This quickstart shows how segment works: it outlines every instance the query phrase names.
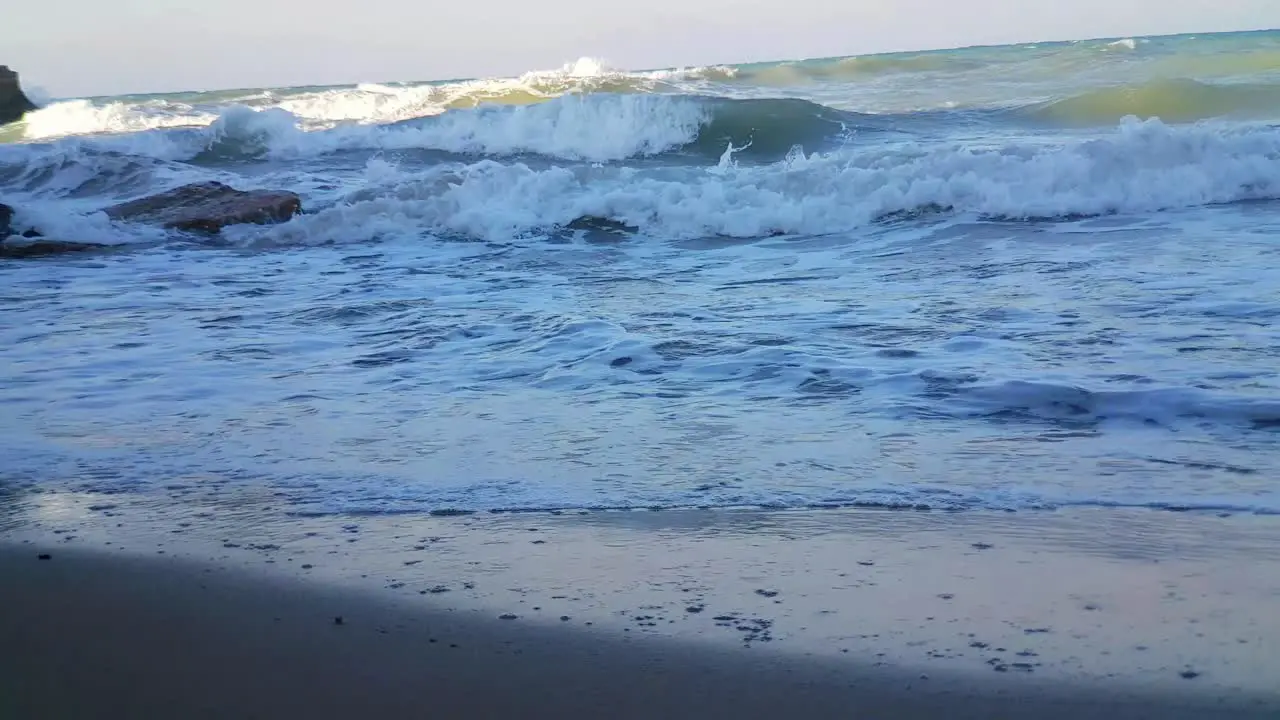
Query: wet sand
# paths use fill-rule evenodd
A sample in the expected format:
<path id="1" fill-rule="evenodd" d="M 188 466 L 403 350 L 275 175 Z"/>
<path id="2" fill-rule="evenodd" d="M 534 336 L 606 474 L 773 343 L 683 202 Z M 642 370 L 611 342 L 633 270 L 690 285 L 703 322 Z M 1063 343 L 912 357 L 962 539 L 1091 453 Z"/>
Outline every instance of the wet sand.
<path id="1" fill-rule="evenodd" d="M 1276 717 L 1280 710 L 1280 620 L 1273 611 L 1280 585 L 1275 518 L 1213 518 L 1157 512 L 995 513 L 689 511 L 444 517 L 283 518 L 261 502 L 160 504 L 63 495 L 12 502 L 0 517 L 0 718 L 345 717 L 364 712 L 396 717 L 568 717 L 1153 718 Z"/>

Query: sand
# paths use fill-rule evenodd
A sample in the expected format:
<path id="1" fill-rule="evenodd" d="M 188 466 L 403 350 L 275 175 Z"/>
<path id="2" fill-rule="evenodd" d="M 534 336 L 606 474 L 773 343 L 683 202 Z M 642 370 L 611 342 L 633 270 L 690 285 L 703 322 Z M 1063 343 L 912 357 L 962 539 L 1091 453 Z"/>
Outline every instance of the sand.
<path id="1" fill-rule="evenodd" d="M 226 504 L 130 502 L 64 495 L 9 501 L 0 524 L 0 718 L 351 717 L 364 712 L 390 717 L 937 718 L 1272 718 L 1280 716 L 1280 621 L 1273 609 L 1280 585 L 1275 518 L 1216 518 L 1143 511 L 1020 514 L 857 511 L 709 511 L 441 517 L 286 518 L 262 501 Z"/>

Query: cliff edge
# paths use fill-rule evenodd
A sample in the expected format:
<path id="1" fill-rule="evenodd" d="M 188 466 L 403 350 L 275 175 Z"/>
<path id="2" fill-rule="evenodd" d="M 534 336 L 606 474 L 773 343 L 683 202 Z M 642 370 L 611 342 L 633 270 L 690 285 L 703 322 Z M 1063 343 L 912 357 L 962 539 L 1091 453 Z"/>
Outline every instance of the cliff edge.
<path id="1" fill-rule="evenodd" d="M 36 109 L 36 105 L 29 100 L 23 92 L 19 83 L 18 74 L 4 65 L 0 65 L 0 125 L 2 125 L 20 120 L 26 113 Z"/>

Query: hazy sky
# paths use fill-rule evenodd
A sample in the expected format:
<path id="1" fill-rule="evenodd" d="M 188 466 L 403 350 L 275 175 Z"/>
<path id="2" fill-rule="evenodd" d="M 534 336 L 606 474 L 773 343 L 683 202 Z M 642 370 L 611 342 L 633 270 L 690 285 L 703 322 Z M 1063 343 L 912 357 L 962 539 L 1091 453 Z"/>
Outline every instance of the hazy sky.
<path id="1" fill-rule="evenodd" d="M 1280 0 L 632 0 L 624 3 L 605 0 L 354 0 L 15 0 L 4 12 L 0 30 L 0 62 L 20 71 L 25 82 L 56 96 L 373 81 L 418 80 L 515 74 L 532 69 L 552 69 L 583 56 L 599 57 L 618 67 L 641 68 L 860 54 L 897 50 L 1063 39 L 1270 28 L 1280 27 Z"/>

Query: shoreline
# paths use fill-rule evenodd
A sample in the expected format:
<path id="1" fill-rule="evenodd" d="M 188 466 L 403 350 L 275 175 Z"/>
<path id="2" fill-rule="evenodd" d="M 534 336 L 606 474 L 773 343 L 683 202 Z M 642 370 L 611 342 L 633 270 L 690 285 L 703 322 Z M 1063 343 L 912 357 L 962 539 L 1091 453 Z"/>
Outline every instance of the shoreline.
<path id="1" fill-rule="evenodd" d="M 933 512 L 900 510 L 698 511 L 433 517 L 424 515 L 287 517 L 262 493 L 229 497 L 224 488 L 206 498 L 45 494 L 0 499 L 0 571 L 13 589 L 0 595 L 0 632 L 15 667 L 1 668 L 15 698 L 144 703 L 115 716 L 148 717 L 162 698 L 173 716 L 201 717 L 198 702 L 223 702 L 210 716 L 297 713 L 276 703 L 305 703 L 309 717 L 365 711 L 442 713 L 447 717 L 588 717 L 632 707 L 637 717 L 762 717 L 800 710 L 808 717 L 848 717 L 837 708 L 870 707 L 865 717 L 1241 717 L 1274 717 L 1280 706 L 1273 675 L 1280 664 L 1280 621 L 1269 609 L 1280 592 L 1280 523 L 1267 516 L 1220 517 L 1155 511 Z M 418 687 L 426 676 L 443 679 L 429 703 Z M 112 717 L 66 707 L 61 717 Z M 173 652 L 199 647 L 177 664 Z"/>
<path id="2" fill-rule="evenodd" d="M 0 546 L 0 570 L 16 589 L 1 602 L 0 633 L 9 651 L 0 665 L 0 712 L 11 717 L 348 717 L 357 711 L 440 717 L 773 717 L 786 713 L 804 717 L 965 718 L 1011 717 L 1084 718 L 1106 713 L 1121 718 L 1270 717 L 1276 705 L 1187 693 L 1117 692 L 1069 684 L 1023 684 L 1008 676 L 982 680 L 946 673 L 918 674 L 900 669 L 730 650 L 668 639 L 628 640 L 586 630 L 479 617 L 442 608 L 414 608 L 362 592 L 170 558 L 121 557 L 99 551 Z M 32 549 L 47 550 L 51 557 L 42 561 Z"/>

